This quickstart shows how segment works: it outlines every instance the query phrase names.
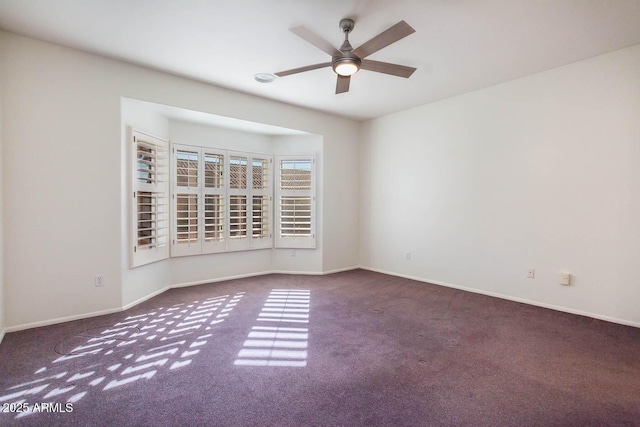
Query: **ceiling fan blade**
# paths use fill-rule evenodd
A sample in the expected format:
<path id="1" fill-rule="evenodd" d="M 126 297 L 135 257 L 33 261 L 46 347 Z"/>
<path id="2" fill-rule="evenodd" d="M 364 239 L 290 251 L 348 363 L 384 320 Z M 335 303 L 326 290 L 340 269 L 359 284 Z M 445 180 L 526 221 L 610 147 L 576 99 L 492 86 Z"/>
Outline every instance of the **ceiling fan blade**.
<path id="1" fill-rule="evenodd" d="M 392 75 L 400 77 L 409 78 L 417 68 L 384 62 L 369 60 L 362 60 L 360 68 L 366 70 Z"/>
<path id="2" fill-rule="evenodd" d="M 354 50 L 352 53 L 362 59 L 383 48 L 415 32 L 415 30 L 408 24 L 404 21 L 401 21 L 379 34 Z"/>
<path id="3" fill-rule="evenodd" d="M 329 42 L 323 38 L 317 35 L 306 28 L 302 26 L 290 28 L 290 31 L 333 57 L 342 55 L 342 53 Z"/>
<path id="4" fill-rule="evenodd" d="M 331 62 L 327 62 L 325 63 L 315 64 L 288 70 L 276 73 L 275 74 L 276 76 L 281 77 L 287 76 L 293 74 L 304 72 L 312 70 L 326 67 L 331 66 Z"/>
<path id="5" fill-rule="evenodd" d="M 349 91 L 351 76 L 342 76 L 338 75 L 337 78 L 336 90 L 336 94 L 347 92 Z"/>

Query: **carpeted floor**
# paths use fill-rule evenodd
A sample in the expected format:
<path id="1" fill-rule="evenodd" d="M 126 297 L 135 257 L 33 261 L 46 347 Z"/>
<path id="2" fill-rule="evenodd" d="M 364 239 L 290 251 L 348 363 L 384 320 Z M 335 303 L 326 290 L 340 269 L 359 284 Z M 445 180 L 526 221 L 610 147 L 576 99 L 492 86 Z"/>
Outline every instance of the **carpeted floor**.
<path id="1" fill-rule="evenodd" d="M 369 426 L 375 425 L 568 426 L 640 425 L 640 329 L 624 326 L 362 270 L 322 276 L 272 275 L 171 290 L 126 312 L 7 334 L 0 346 L 0 404 L 5 412 L 0 414 L 1 425 L 150 425 L 291 426 L 314 425 Z"/>

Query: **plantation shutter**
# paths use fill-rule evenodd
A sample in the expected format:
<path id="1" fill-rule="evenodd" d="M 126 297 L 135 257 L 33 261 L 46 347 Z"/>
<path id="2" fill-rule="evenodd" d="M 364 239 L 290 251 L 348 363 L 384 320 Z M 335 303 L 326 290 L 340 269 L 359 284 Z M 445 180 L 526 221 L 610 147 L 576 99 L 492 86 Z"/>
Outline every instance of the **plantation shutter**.
<path id="1" fill-rule="evenodd" d="M 226 184 L 227 180 L 226 171 L 226 157 L 225 152 L 208 149 L 203 149 L 203 174 L 204 178 L 202 187 L 204 232 L 203 236 L 202 251 L 205 253 L 218 252 L 226 250 L 226 232 L 227 228 L 226 221 L 227 216 L 226 211 L 227 206 L 226 201 Z"/>
<path id="2" fill-rule="evenodd" d="M 245 153 L 239 153 L 229 152 L 229 176 L 228 199 L 229 212 L 228 225 L 229 235 L 228 250 L 238 250 L 248 248 L 249 246 L 250 218 L 249 213 L 250 193 L 249 189 L 250 159 Z"/>
<path id="3" fill-rule="evenodd" d="M 132 268 L 168 258 L 169 254 L 169 199 L 168 142 L 158 138 L 133 129 L 129 127 L 128 131 L 131 148 L 130 162 L 132 201 L 130 210 L 132 214 L 130 234 L 130 264 Z"/>
<path id="4" fill-rule="evenodd" d="M 251 167 L 252 180 L 251 199 L 252 203 L 251 224 L 251 248 L 269 248 L 273 246 L 272 219 L 272 169 L 273 161 L 271 157 L 262 157 L 255 155 L 251 158 L 252 169 Z"/>
<path id="5" fill-rule="evenodd" d="M 316 243 L 315 238 L 315 156 L 310 155 L 302 156 L 275 156 L 278 168 L 276 194 L 277 225 L 275 246 L 279 248 L 315 248 Z"/>
<path id="6" fill-rule="evenodd" d="M 272 247 L 272 166 L 273 158 L 268 155 L 212 149 L 203 147 L 173 144 L 173 184 L 172 203 L 173 221 L 171 247 L 171 256 L 179 256 Z"/>
<path id="7" fill-rule="evenodd" d="M 202 244 L 201 238 L 202 232 L 201 196 L 199 190 L 199 184 L 202 180 L 200 169 L 201 159 L 200 149 L 186 146 L 173 145 L 174 170 L 173 211 L 174 212 L 172 245 L 171 249 L 172 255 L 186 255 L 200 253 Z"/>

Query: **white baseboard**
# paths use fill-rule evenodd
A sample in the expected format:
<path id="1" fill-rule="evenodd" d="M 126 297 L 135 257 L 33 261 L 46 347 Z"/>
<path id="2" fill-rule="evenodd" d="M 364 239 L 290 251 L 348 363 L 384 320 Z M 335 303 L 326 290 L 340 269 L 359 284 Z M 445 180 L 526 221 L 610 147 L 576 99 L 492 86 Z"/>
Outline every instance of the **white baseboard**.
<path id="1" fill-rule="evenodd" d="M 122 307 L 122 312 L 129 309 L 154 297 L 159 295 L 170 289 L 194 286 L 211 283 L 219 282 L 244 278 L 268 274 L 271 272 L 260 272 L 258 273 L 251 273 L 247 274 L 223 277 L 223 278 L 210 279 L 188 282 L 181 283 L 170 285 L 142 297 L 134 301 L 127 304 Z"/>
<path id="2" fill-rule="evenodd" d="M 215 283 L 224 281 L 233 280 L 252 277 L 265 275 L 273 273 L 273 271 L 266 271 L 262 272 L 250 273 L 244 274 L 231 276 L 227 276 L 219 278 L 209 279 L 197 281 L 181 283 L 168 286 L 167 289 L 194 286 L 210 283 Z"/>
<path id="3" fill-rule="evenodd" d="M 13 326 L 9 326 L 5 328 L 5 332 L 14 332 L 22 330 L 45 326 L 72 321 L 85 319 L 93 317 L 116 313 L 123 310 L 120 308 L 116 308 L 114 309 L 110 309 L 87 313 L 63 317 L 47 320 L 23 324 Z"/>
<path id="4" fill-rule="evenodd" d="M 270 274 L 274 274 L 295 275 L 303 275 L 316 276 L 323 275 L 323 272 L 313 271 L 296 271 L 278 270 L 274 270 L 270 272 Z"/>
<path id="5" fill-rule="evenodd" d="M 163 293 L 171 287 L 169 287 L 168 286 L 151 293 L 123 306 L 119 311 L 124 311 L 129 309 L 154 297 Z"/>
<path id="6" fill-rule="evenodd" d="M 297 275 L 295 274 L 304 275 L 314 275 L 319 276 L 354 270 L 360 268 L 359 266 L 353 266 L 349 267 L 331 270 L 321 271 L 301 271 L 279 270 L 274 270 L 269 273 L 275 274 L 282 274 Z"/>
<path id="7" fill-rule="evenodd" d="M 1 344 L 3 339 L 5 335 L 5 330 L 1 330 L 3 331 L 0 331 L 0 344 Z"/>
<path id="8" fill-rule="evenodd" d="M 0 343 L 6 332 L 13 332 L 71 321 L 78 320 L 125 311 L 160 294 L 164 293 L 167 289 L 186 287 L 238 279 L 265 275 L 274 273 L 287 274 L 314 275 L 323 275 L 356 269 L 361 267 L 356 266 L 345 268 L 322 272 L 304 271 L 267 271 L 215 278 L 191 282 L 181 283 L 167 286 L 140 298 L 119 308 L 109 309 L 100 311 L 69 316 L 47 320 L 23 324 L 7 327 L 0 334 Z"/>
<path id="9" fill-rule="evenodd" d="M 338 268 L 340 269 L 329 270 L 323 271 L 323 275 L 333 274 L 343 272 L 355 270 L 361 268 L 358 266 L 350 266 L 352 267 Z"/>
<path id="10" fill-rule="evenodd" d="M 583 316 L 628 326 L 636 327 L 640 328 L 640 322 L 636 322 L 612 317 L 556 305 L 511 296 L 467 287 L 435 280 L 431 280 L 415 276 L 392 272 L 365 266 L 359 266 L 361 269 L 422 282 L 461 290 L 474 293 L 522 303 L 530 305 Z"/>

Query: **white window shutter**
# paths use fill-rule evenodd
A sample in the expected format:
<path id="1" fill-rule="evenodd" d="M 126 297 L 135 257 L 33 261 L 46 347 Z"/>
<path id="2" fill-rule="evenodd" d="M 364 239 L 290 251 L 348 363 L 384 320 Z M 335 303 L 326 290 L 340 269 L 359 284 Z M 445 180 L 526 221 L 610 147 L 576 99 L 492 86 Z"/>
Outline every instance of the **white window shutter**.
<path id="1" fill-rule="evenodd" d="M 171 256 L 181 256 L 272 247 L 272 202 L 271 197 L 273 177 L 271 156 L 267 155 L 212 149 L 202 147 L 173 144 L 172 180 L 173 184 L 172 203 L 173 221 L 171 245 Z"/>
<path id="2" fill-rule="evenodd" d="M 179 145 L 172 145 L 172 174 L 173 190 L 171 200 L 173 217 L 172 221 L 171 256 L 193 255 L 201 253 L 202 242 L 201 237 L 203 224 L 201 211 L 202 199 L 199 189 L 203 179 L 200 169 L 202 155 L 199 148 Z"/>
<path id="3" fill-rule="evenodd" d="M 227 199 L 228 203 L 228 220 L 229 240 L 227 243 L 227 249 L 231 251 L 249 249 L 250 245 L 249 229 L 251 229 L 250 204 L 250 184 L 251 180 L 250 159 L 246 153 L 234 152 L 228 152 L 229 164 L 229 182 Z"/>
<path id="4" fill-rule="evenodd" d="M 130 239 L 130 264 L 132 268 L 168 258 L 169 254 L 169 169 L 168 142 L 140 131 L 128 128 L 128 137 L 131 148 L 130 153 L 130 189 L 132 196 L 130 207 L 131 216 Z"/>
<path id="5" fill-rule="evenodd" d="M 227 192 L 228 170 L 226 161 L 227 156 L 225 151 L 202 148 L 203 170 L 203 184 L 201 187 L 201 192 L 203 199 L 203 226 L 204 224 L 202 247 L 202 253 L 210 253 L 226 251 L 228 237 L 227 224 L 227 216 L 228 206 L 226 196 Z"/>
<path id="6" fill-rule="evenodd" d="M 252 200 L 251 221 L 252 226 L 251 231 L 251 248 L 271 248 L 273 245 L 273 205 L 272 201 L 273 187 L 273 158 L 270 156 L 254 155 L 251 158 L 252 187 L 251 185 Z"/>
<path id="7" fill-rule="evenodd" d="M 302 155 L 296 156 L 282 155 L 276 156 L 277 172 L 276 195 L 276 208 L 277 218 L 275 246 L 279 248 L 316 248 L 315 225 L 316 218 L 315 205 L 315 178 L 316 174 L 315 155 Z"/>

